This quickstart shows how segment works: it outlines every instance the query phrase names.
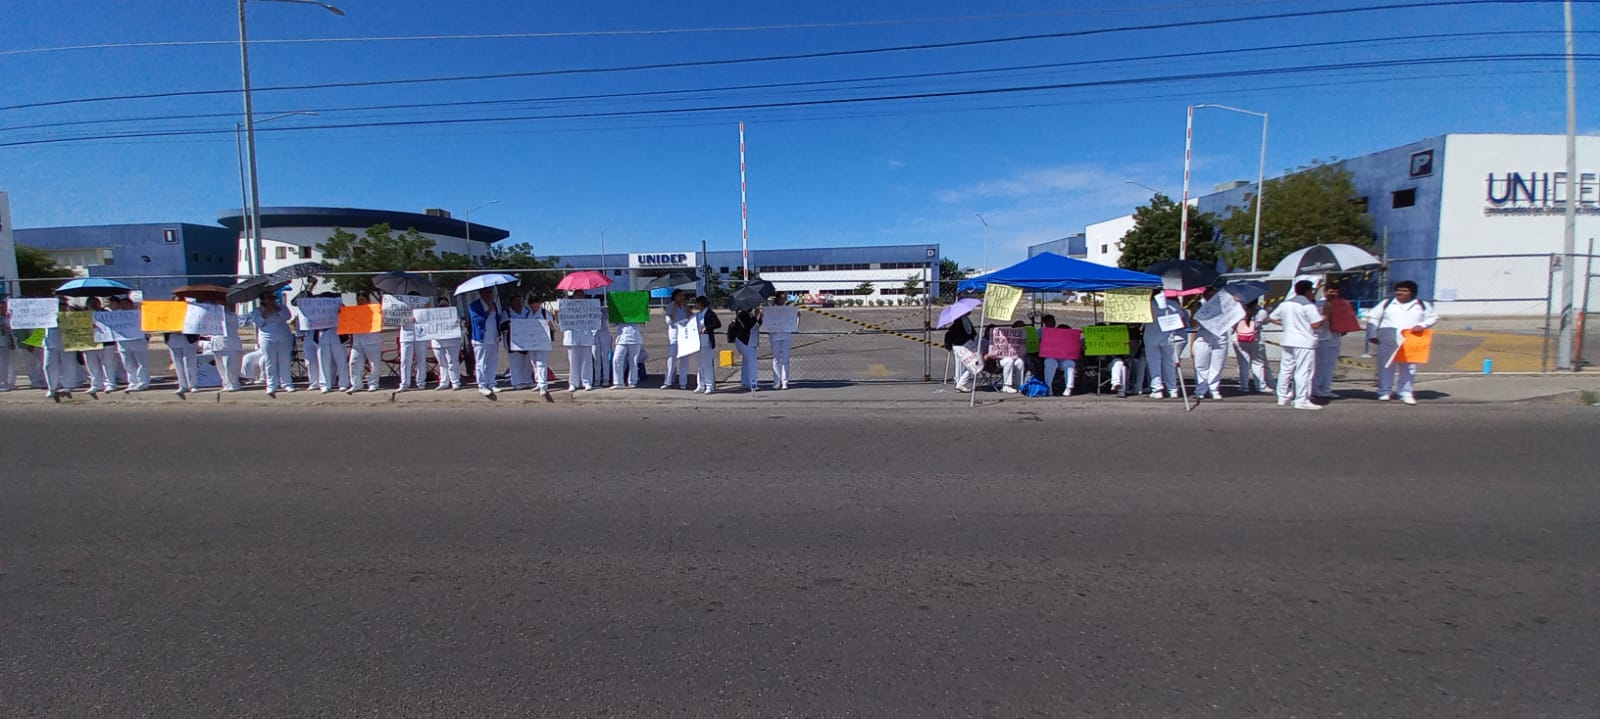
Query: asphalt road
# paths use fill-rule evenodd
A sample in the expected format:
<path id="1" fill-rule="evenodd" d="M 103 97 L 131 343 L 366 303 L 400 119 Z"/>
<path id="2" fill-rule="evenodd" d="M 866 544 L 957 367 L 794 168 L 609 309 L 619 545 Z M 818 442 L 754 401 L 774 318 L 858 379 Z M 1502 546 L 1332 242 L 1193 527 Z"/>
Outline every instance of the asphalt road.
<path id="1" fill-rule="evenodd" d="M 533 416 L 506 408 L 177 408 L 1 406 L 0 706 L 9 717 L 683 717 L 1206 716 L 1589 717 L 1600 715 L 1600 550 L 1594 410 L 1574 407 L 1422 407 L 1410 412 L 1238 412 L 1202 416 L 1110 409 L 1071 422 L 1010 409 L 930 416 L 825 407 L 737 411 L 604 407 Z"/>

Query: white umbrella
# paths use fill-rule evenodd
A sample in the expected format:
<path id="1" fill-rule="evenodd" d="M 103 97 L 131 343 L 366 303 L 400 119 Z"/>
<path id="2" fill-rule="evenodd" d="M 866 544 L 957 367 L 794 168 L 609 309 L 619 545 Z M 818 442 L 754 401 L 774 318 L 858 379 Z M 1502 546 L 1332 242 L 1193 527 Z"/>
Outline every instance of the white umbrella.
<path id="1" fill-rule="evenodd" d="M 1267 279 L 1291 279 L 1300 275 L 1315 275 L 1356 271 L 1380 267 L 1383 261 L 1366 250 L 1353 245 L 1336 243 L 1315 245 L 1298 250 L 1290 254 L 1277 264 L 1269 275 Z"/>
<path id="2" fill-rule="evenodd" d="M 473 277 L 464 282 L 456 288 L 454 294 L 458 296 L 466 294 L 490 287 L 517 283 L 518 279 L 512 275 L 500 273 L 491 273 Z"/>

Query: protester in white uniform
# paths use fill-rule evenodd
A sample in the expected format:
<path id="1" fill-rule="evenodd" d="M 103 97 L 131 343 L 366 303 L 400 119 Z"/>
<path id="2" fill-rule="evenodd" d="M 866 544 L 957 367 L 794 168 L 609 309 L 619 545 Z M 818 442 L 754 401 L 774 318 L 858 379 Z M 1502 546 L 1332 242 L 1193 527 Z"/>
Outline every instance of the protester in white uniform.
<path id="1" fill-rule="evenodd" d="M 1129 351 L 1127 355 L 1113 358 L 1110 366 L 1111 384 L 1118 397 L 1143 394 L 1147 375 L 1145 354 L 1143 348 L 1143 327 L 1135 322 L 1124 325 L 1129 337 Z"/>
<path id="2" fill-rule="evenodd" d="M 687 304 L 687 291 L 676 289 L 671 292 L 671 300 L 664 311 L 668 334 L 667 366 L 663 384 L 664 389 L 688 388 L 689 365 L 688 358 L 678 358 L 677 333 L 692 321 L 694 314 Z"/>
<path id="3" fill-rule="evenodd" d="M 513 349 L 510 342 L 510 320 L 531 320 L 531 313 L 526 305 L 522 294 L 514 292 L 501 312 L 501 333 L 505 338 L 508 382 L 513 390 L 529 389 L 533 387 L 531 359 L 529 351 L 521 351 Z"/>
<path id="4" fill-rule="evenodd" d="M 414 388 L 419 389 L 426 389 L 427 373 L 426 359 L 428 354 L 428 341 L 417 341 L 414 324 L 408 319 L 402 322 L 398 332 L 398 342 L 400 363 L 398 391 L 404 392 Z"/>
<path id="5" fill-rule="evenodd" d="M 43 345 L 41 349 L 43 373 L 47 392 L 46 397 L 59 401 L 58 396 L 72 396 L 66 380 L 66 357 L 62 349 L 62 339 L 59 327 L 45 329 Z M 70 310 L 67 299 L 63 297 L 58 299 L 58 313 Z"/>
<path id="6" fill-rule="evenodd" d="M 8 392 L 15 388 L 15 382 L 17 374 L 13 359 L 19 352 L 19 343 L 10 328 L 8 313 L 7 302 L 4 296 L 0 296 L 0 392 Z"/>
<path id="7" fill-rule="evenodd" d="M 107 361 L 107 354 L 115 354 L 115 345 L 100 343 L 95 349 L 83 351 L 81 354 L 89 377 L 89 394 L 94 397 L 100 391 L 111 392 L 115 391 L 114 365 Z M 95 296 L 87 299 L 85 311 L 92 312 L 103 310 L 102 301 Z"/>
<path id="8" fill-rule="evenodd" d="M 548 384 L 550 375 L 548 364 L 549 350 L 535 350 L 528 353 L 533 366 L 534 378 L 540 395 L 550 400 Z M 550 311 L 543 306 L 542 300 L 536 298 L 531 301 L 529 308 L 529 319 L 544 320 L 548 331 L 549 324 L 554 320 Z"/>
<path id="9" fill-rule="evenodd" d="M 1395 356 L 1401 344 L 1403 330 L 1422 331 L 1434 327 L 1438 320 L 1436 310 L 1431 304 L 1416 298 L 1417 284 L 1409 279 L 1395 284 L 1393 296 L 1373 307 L 1367 314 L 1367 342 L 1378 345 L 1378 399 L 1384 401 L 1390 400 L 1393 392 L 1397 392 L 1406 405 L 1416 404 L 1413 389 L 1417 363 L 1395 361 Z"/>
<path id="10" fill-rule="evenodd" d="M 1269 387 L 1265 349 L 1263 344 L 1262 329 L 1268 318 L 1267 312 L 1261 308 L 1256 300 L 1245 305 L 1246 316 L 1235 325 L 1233 336 L 1235 353 L 1240 372 L 1240 389 L 1245 392 L 1266 392 Z"/>
<path id="11" fill-rule="evenodd" d="M 963 315 L 949 326 L 944 337 L 944 347 L 951 353 L 955 368 L 955 391 L 964 393 L 973 391 L 976 378 L 975 374 L 960 358 L 966 352 L 978 352 L 981 342 L 977 331 L 969 315 Z"/>
<path id="12" fill-rule="evenodd" d="M 1196 378 L 1196 397 L 1208 396 L 1216 401 L 1222 399 L 1220 391 L 1220 382 L 1231 340 L 1232 331 L 1220 336 L 1215 334 L 1196 322 L 1196 336 L 1192 347 Z M 1230 298 L 1216 299 L 1217 289 L 1208 287 L 1202 295 L 1206 301 L 1225 301 Z"/>
<path id="13" fill-rule="evenodd" d="M 715 341 L 716 333 L 722 324 L 720 319 L 710 307 L 710 301 L 705 295 L 697 296 L 694 302 L 695 315 L 694 320 L 695 328 L 700 335 L 701 347 L 699 354 L 696 391 L 708 394 L 714 393 L 716 381 L 716 358 Z"/>
<path id="14" fill-rule="evenodd" d="M 295 333 L 290 324 L 292 317 L 289 311 L 278 304 L 275 295 L 267 294 L 260 297 L 260 306 L 247 317 L 246 323 L 256 327 L 262 360 L 265 387 L 268 397 L 275 397 L 278 391 L 293 392 L 290 371 Z"/>
<path id="15" fill-rule="evenodd" d="M 643 335 L 644 325 L 636 323 L 622 323 L 617 326 L 615 342 L 613 349 L 612 376 L 612 390 L 623 387 L 637 388 L 640 380 L 640 354 L 643 349 Z"/>
<path id="16" fill-rule="evenodd" d="M 1311 401 L 1311 386 L 1314 375 L 1314 364 L 1317 342 L 1316 329 L 1324 324 L 1325 318 L 1312 299 L 1315 286 L 1310 280 L 1299 280 L 1294 285 L 1294 296 L 1280 304 L 1269 316 L 1270 322 L 1283 325 L 1282 352 L 1277 390 L 1278 404 L 1284 407 L 1292 403 L 1295 409 L 1318 410 L 1323 409 Z"/>
<path id="17" fill-rule="evenodd" d="M 224 392 L 237 392 L 240 388 L 240 379 L 243 373 L 242 357 L 243 353 L 243 346 L 240 334 L 240 319 L 237 313 L 221 303 L 214 303 L 223 308 L 224 333 L 210 338 L 211 348 Z"/>
<path id="18" fill-rule="evenodd" d="M 350 378 L 348 372 L 349 358 L 347 349 L 336 327 L 313 331 L 316 338 L 319 374 L 319 383 L 322 393 L 326 394 L 336 390 L 347 391 L 351 389 Z"/>
<path id="19" fill-rule="evenodd" d="M 181 396 L 197 391 L 198 371 L 197 343 L 199 336 L 185 334 L 181 332 L 169 332 L 164 334 L 164 341 L 169 351 L 178 386 L 174 393 Z"/>
<path id="20" fill-rule="evenodd" d="M 1062 396 L 1071 396 L 1075 386 L 1076 360 L 1045 357 L 1042 361 L 1043 379 L 1045 386 L 1053 393 L 1055 376 L 1060 371 L 1064 371 L 1065 377 L 1064 390 Z M 1042 315 L 1041 322 L 1043 328 L 1058 328 L 1057 321 L 1053 315 Z M 1070 326 L 1062 326 L 1061 329 L 1071 329 Z M 1121 386 L 1121 382 L 1116 382 L 1117 386 Z"/>
<path id="21" fill-rule="evenodd" d="M 740 357 L 740 385 L 749 392 L 759 391 L 759 372 L 758 357 L 759 331 L 762 321 L 760 308 L 737 311 L 733 320 L 728 329 L 728 337 Z"/>
<path id="22" fill-rule="evenodd" d="M 1177 360 L 1186 341 L 1187 329 L 1190 320 L 1189 315 L 1175 299 L 1159 294 L 1152 301 L 1153 314 L 1151 323 L 1145 324 L 1143 338 L 1152 398 L 1160 398 L 1164 390 L 1169 398 L 1179 398 L 1181 389 Z M 1174 329 L 1164 330 L 1160 327 L 1162 316 L 1175 316 L 1177 320 L 1167 320 Z"/>
<path id="23" fill-rule="evenodd" d="M 775 389 L 785 390 L 789 388 L 790 363 L 792 347 L 792 334 L 786 331 L 773 331 L 769 329 L 767 333 L 771 356 L 771 361 L 773 376 L 773 384 Z M 780 292 L 772 299 L 774 306 L 782 306 L 787 304 L 787 296 Z"/>
<path id="24" fill-rule="evenodd" d="M 592 374 L 593 386 L 605 387 L 610 383 L 612 374 L 612 356 L 611 349 L 613 338 L 607 315 L 603 311 L 599 329 L 594 332 L 593 342 L 590 346 L 591 356 L 590 366 Z"/>
<path id="25" fill-rule="evenodd" d="M 149 354 L 148 336 L 139 333 L 133 339 L 116 341 L 116 346 L 124 373 L 127 380 L 127 392 L 146 391 L 150 385 Z M 121 311 L 135 311 L 139 307 L 129 298 L 122 298 L 113 303 L 113 309 Z"/>
<path id="26" fill-rule="evenodd" d="M 994 359 L 1001 367 L 1002 385 L 1000 389 L 1001 393 L 1019 393 L 1024 373 L 1025 362 L 1023 356 L 1001 357 L 991 352 L 994 337 L 999 328 L 990 324 L 986 329 L 984 342 L 980 343 L 980 350 L 985 360 Z M 1019 320 L 1013 323 L 1012 328 L 1025 328 L 1025 323 Z"/>
<path id="27" fill-rule="evenodd" d="M 1332 384 L 1337 368 L 1342 339 L 1350 327 L 1335 327 L 1341 316 L 1347 324 L 1355 319 L 1355 311 L 1350 302 L 1342 298 L 1339 286 L 1328 285 L 1324 290 L 1324 299 L 1319 304 L 1327 321 L 1318 330 L 1318 343 L 1315 362 L 1315 374 L 1313 382 L 1313 398 L 1334 399 Z"/>
<path id="28" fill-rule="evenodd" d="M 469 331 L 473 347 L 475 364 L 475 378 L 479 393 L 487 398 L 497 394 L 497 384 L 499 349 L 500 308 L 494 287 L 486 287 L 479 290 L 477 299 L 468 306 Z"/>
<path id="29" fill-rule="evenodd" d="M 596 333 L 592 330 L 575 330 L 562 326 L 562 343 L 566 350 L 569 364 L 569 391 L 575 393 L 581 389 L 593 390 L 593 345 Z M 587 299 L 587 293 L 582 290 L 575 290 L 568 299 L 578 300 Z M 555 311 L 555 322 L 561 323 L 561 302 L 558 302 Z"/>
<path id="30" fill-rule="evenodd" d="M 382 332 L 352 334 L 348 366 L 348 386 L 347 393 L 352 394 L 364 385 L 369 392 L 379 392 L 381 377 Z M 363 294 L 361 304 L 367 304 L 367 296 Z"/>
<path id="31" fill-rule="evenodd" d="M 443 340 L 432 340 L 431 344 L 439 372 L 439 381 L 436 391 L 443 391 L 447 389 L 453 391 L 462 389 L 462 379 L 460 357 L 462 342 L 459 331 L 453 336 Z M 441 298 L 436 303 L 438 307 L 451 307 L 450 301 Z"/>

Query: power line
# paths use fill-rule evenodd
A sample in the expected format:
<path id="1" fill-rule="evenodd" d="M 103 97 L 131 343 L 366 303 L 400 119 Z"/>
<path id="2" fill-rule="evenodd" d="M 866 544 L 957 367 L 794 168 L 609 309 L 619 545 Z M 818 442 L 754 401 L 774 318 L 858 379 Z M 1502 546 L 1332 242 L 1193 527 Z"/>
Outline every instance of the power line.
<path id="1" fill-rule="evenodd" d="M 488 123 L 660 116 L 735 111 L 755 111 L 785 108 L 842 106 L 862 104 L 957 98 L 1175 82 L 1190 82 L 1218 79 L 1417 66 L 1448 65 L 1493 61 L 1500 62 L 1550 61 L 1565 58 L 1563 54 L 1479 55 L 1325 64 L 1071 82 L 902 94 L 708 106 L 580 113 L 494 117 L 388 121 L 263 128 L 259 132 L 301 132 L 315 130 L 481 124 Z M 0 147 L 9 147 L 132 138 L 194 136 L 233 133 L 225 128 L 142 132 L 5 142 Z M 1583 54 L 1575 57 L 1584 61 L 1600 60 L 1600 54 Z"/>
<path id="2" fill-rule="evenodd" d="M 543 103 L 659 97 L 688 94 L 845 85 L 859 83 L 958 77 L 1132 62 L 1146 62 L 1173 59 L 1191 59 L 1287 50 L 1310 50 L 1394 42 L 1409 42 L 1490 37 L 1560 35 L 1561 31 L 1526 30 L 1420 34 L 1261 46 L 1257 47 L 1159 54 L 975 69 L 873 76 L 853 78 L 719 86 L 683 89 L 543 97 L 494 99 L 333 107 L 305 107 L 292 110 L 323 113 L 481 106 L 526 103 Z M 0 131 L 10 131 L 103 124 L 240 117 L 238 112 L 200 113 L 68 121 L 4 127 Z M 1600 35 L 1600 31 L 1586 31 L 1580 34 Z M 263 114 L 288 111 L 264 110 Z"/>
<path id="3" fill-rule="evenodd" d="M 1295 11 L 1249 16 L 1144 24 L 1051 33 L 1041 33 L 1006 37 L 845 50 L 825 51 L 743 58 L 639 64 L 635 65 L 416 78 L 275 86 L 253 88 L 256 93 L 277 91 L 326 89 L 454 82 L 677 69 L 830 58 L 991 45 L 1053 39 L 1077 38 L 1108 34 L 1200 27 L 1249 22 L 1331 16 L 1405 9 L 1551 2 L 1555 0 L 1448 0 L 1444 2 L 1410 2 L 1336 9 Z M 6 106 L 0 106 L 0 110 L 14 110 L 102 102 L 234 94 L 238 88 L 162 92 L 47 101 Z M 1600 2 L 1600 0 L 1577 0 L 1581 2 Z"/>

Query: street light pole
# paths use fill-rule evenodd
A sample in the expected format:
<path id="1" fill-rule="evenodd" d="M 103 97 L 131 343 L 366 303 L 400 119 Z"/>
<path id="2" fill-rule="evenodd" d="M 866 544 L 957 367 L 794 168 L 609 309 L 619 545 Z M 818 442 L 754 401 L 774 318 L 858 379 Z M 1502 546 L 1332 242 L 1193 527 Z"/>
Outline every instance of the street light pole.
<path id="1" fill-rule="evenodd" d="M 252 270 L 254 274 L 261 274 L 264 262 L 262 242 L 260 235 L 260 197 L 251 85 L 250 78 L 246 13 L 246 0 L 238 0 L 238 19 L 244 113 L 244 127 L 247 150 L 249 195 L 249 226 L 253 265 Z M 307 4 L 319 6 L 338 16 L 343 16 L 344 12 L 335 6 L 315 0 L 255 0 L 259 2 L 279 2 L 295 4 Z"/>
<path id="2" fill-rule="evenodd" d="M 257 275 L 264 273 L 264 258 L 260 249 L 258 249 L 254 232 L 256 218 L 252 216 L 248 193 L 245 156 L 243 146 L 242 135 L 244 124 L 236 121 L 236 149 L 240 178 L 241 202 L 241 228 L 248 243 L 246 251 L 249 261 L 249 273 Z M 319 113 L 312 111 L 296 111 L 277 115 L 260 121 L 264 123 L 291 116 L 315 116 Z"/>
<path id="3" fill-rule="evenodd" d="M 1578 370 L 1574 349 L 1576 336 L 1574 297 L 1575 274 L 1577 269 L 1575 255 L 1576 213 L 1579 198 L 1577 194 L 1576 107 L 1576 84 L 1575 77 L 1572 2 L 1567 0 L 1564 5 L 1567 109 L 1565 201 L 1562 263 L 1561 311 L 1558 338 L 1557 365 L 1562 370 Z"/>
<path id="4" fill-rule="evenodd" d="M 1180 259 L 1185 259 L 1187 239 L 1187 203 L 1191 161 L 1192 133 L 1194 110 L 1206 108 L 1219 109 L 1262 118 L 1262 127 L 1254 219 L 1254 227 L 1252 247 L 1251 272 L 1258 272 L 1262 209 L 1264 202 L 1264 175 L 1265 171 L 1268 123 L 1268 113 L 1255 111 L 1219 104 L 1198 104 L 1189 106 L 1186 134 L 1184 183 L 1184 206 L 1182 210 L 1182 237 L 1180 241 Z"/>
<path id="5" fill-rule="evenodd" d="M 499 200 L 490 200 L 465 211 L 464 216 L 465 239 L 467 243 L 467 250 L 469 257 L 472 250 L 471 241 L 471 226 L 470 219 L 471 213 L 477 210 L 490 205 L 499 203 Z"/>
<path id="6" fill-rule="evenodd" d="M 974 213 L 983 225 L 984 229 L 983 234 L 983 272 L 988 273 L 988 260 L 987 249 L 988 251 L 987 238 L 989 225 L 981 213 Z"/>

